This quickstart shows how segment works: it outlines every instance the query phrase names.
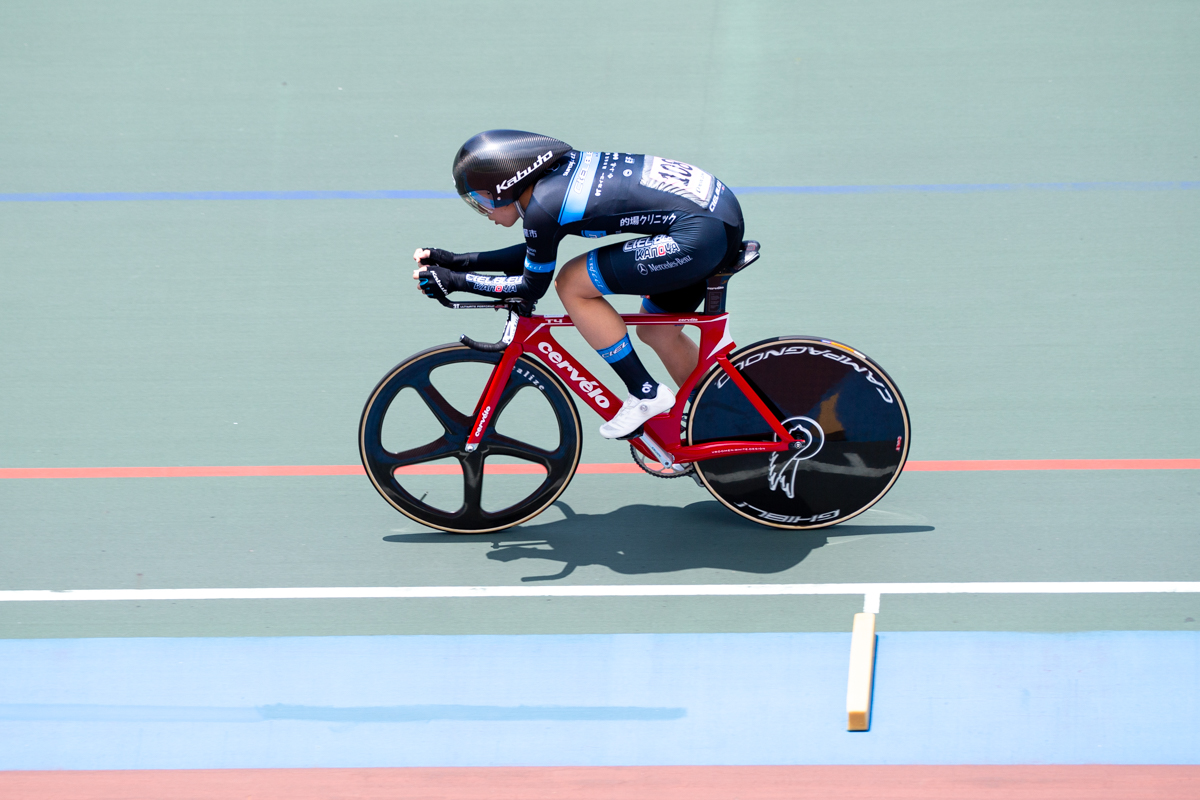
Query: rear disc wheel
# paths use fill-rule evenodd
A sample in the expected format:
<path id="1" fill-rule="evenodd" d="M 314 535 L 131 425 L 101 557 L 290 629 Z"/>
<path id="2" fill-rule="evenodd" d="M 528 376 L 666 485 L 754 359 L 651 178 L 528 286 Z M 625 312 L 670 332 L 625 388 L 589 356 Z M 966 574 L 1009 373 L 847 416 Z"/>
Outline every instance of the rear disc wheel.
<path id="1" fill-rule="evenodd" d="M 909 450 L 910 426 L 906 406 L 892 379 L 874 362 L 849 346 L 813 337 L 792 336 L 758 342 L 729 355 L 729 360 L 800 445 L 800 449 L 766 454 L 744 454 L 694 462 L 702 481 L 718 500 L 739 515 L 768 526 L 791 529 L 814 529 L 836 524 L 860 514 L 884 496 L 900 474 Z M 751 441 L 778 441 L 778 437 L 730 377 L 717 365 L 702 380 L 688 419 L 687 438 L 689 444 L 734 440 Z"/>

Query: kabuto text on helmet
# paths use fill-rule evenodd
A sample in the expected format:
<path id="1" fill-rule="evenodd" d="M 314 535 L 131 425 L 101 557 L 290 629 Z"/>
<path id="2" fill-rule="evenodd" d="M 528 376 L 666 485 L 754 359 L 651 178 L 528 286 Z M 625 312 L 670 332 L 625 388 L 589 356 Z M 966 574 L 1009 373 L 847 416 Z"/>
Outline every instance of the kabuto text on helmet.
<path id="1" fill-rule="evenodd" d="M 490 211 L 510 204 L 547 169 L 573 148 L 561 140 L 529 132 L 510 130 L 490 130 L 475 135 L 462 146 L 455 157 L 452 170 L 457 192 L 471 205 L 485 215 Z"/>

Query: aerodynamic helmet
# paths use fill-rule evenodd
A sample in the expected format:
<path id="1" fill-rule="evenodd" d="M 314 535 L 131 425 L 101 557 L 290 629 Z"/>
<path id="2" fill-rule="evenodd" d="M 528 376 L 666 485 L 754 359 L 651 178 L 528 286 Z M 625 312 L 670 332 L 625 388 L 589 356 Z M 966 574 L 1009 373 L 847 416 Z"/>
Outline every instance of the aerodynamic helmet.
<path id="1" fill-rule="evenodd" d="M 490 130 L 475 135 L 461 147 L 454 159 L 452 172 L 457 192 L 470 205 L 482 214 L 512 204 L 525 188 L 533 183 L 560 158 L 572 149 L 570 145 L 557 139 L 529 132 L 510 130 Z"/>

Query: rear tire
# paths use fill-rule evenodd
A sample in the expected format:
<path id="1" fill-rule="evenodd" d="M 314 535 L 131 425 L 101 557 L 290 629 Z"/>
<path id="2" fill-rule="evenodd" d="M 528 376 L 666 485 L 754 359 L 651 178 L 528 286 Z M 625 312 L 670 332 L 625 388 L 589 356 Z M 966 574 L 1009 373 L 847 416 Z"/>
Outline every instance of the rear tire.
<path id="1" fill-rule="evenodd" d="M 696 471 L 712 495 L 737 514 L 766 526 L 798 530 L 821 528 L 840 523 L 865 511 L 885 495 L 901 472 L 910 446 L 910 423 L 905 403 L 893 381 L 875 362 L 847 345 L 813 337 L 789 336 L 757 342 L 730 355 L 729 360 L 794 437 L 807 443 L 803 450 L 763 454 L 744 454 L 695 462 Z M 702 380 L 688 418 L 687 439 L 689 445 L 728 440 L 775 441 L 779 438 L 718 364 Z"/>

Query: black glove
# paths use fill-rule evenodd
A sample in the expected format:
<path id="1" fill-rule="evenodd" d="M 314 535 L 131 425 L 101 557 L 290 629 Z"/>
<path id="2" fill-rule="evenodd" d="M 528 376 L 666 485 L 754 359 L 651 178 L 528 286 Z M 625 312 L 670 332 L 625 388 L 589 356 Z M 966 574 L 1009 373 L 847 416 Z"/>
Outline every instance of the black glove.
<path id="1" fill-rule="evenodd" d="M 461 289 L 462 279 L 447 268 L 435 265 L 431 265 L 418 273 L 418 284 L 421 291 L 427 296 L 434 299 L 445 298 L 451 292 Z"/>
<path id="2" fill-rule="evenodd" d="M 470 269 L 470 260 L 468 255 L 462 254 L 456 254 L 446 250 L 434 248 L 423 248 L 428 250 L 429 256 L 420 260 L 418 263 L 423 266 L 438 266 L 457 271 L 466 271 Z"/>

